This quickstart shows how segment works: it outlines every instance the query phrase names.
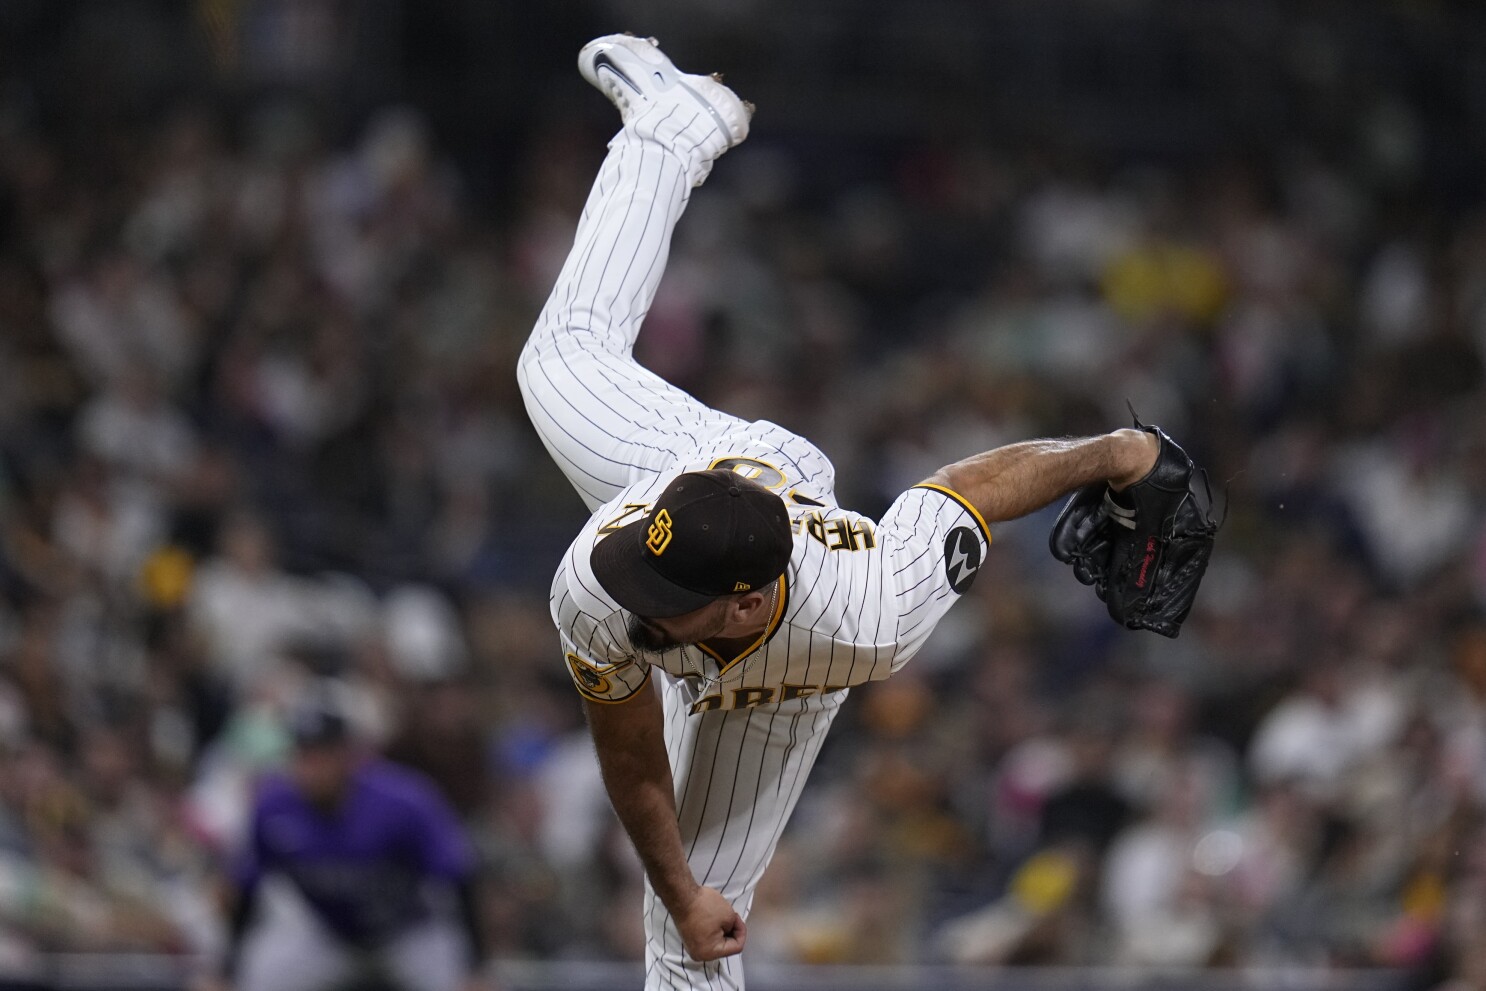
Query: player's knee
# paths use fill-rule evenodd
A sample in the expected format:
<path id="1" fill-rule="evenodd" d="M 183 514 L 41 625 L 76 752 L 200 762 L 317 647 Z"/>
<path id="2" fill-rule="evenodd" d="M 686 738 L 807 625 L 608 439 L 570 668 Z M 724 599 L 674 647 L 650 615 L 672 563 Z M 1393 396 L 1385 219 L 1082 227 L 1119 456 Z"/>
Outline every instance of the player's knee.
<path id="1" fill-rule="evenodd" d="M 529 404 L 531 400 L 531 393 L 533 377 L 541 360 L 541 349 L 535 334 L 527 342 L 518 356 L 516 368 L 516 376 L 518 387 L 525 401 Z"/>
<path id="2" fill-rule="evenodd" d="M 518 373 L 522 373 L 539 360 L 541 332 L 537 330 L 530 335 L 524 345 L 517 359 L 517 365 Z M 524 378 L 524 374 L 518 376 Z"/>

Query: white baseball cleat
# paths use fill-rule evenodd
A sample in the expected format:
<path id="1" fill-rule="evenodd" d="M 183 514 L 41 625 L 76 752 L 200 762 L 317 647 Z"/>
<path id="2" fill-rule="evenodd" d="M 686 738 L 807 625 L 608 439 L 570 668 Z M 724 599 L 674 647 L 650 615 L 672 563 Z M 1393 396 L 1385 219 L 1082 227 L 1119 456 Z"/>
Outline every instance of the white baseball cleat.
<path id="1" fill-rule="evenodd" d="M 626 126 L 678 148 L 692 150 L 704 161 L 710 161 L 747 138 L 753 107 L 722 84 L 719 77 L 681 73 L 653 40 L 620 34 L 601 37 L 588 42 L 578 54 L 578 67 L 583 77 L 616 105 Z"/>

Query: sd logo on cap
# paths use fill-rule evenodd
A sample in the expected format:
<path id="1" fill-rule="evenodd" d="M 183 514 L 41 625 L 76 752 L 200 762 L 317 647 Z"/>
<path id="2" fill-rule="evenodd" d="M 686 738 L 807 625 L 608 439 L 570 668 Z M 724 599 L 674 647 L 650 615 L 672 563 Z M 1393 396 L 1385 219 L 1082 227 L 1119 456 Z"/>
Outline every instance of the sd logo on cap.
<path id="1" fill-rule="evenodd" d="M 792 548 L 791 529 L 785 504 L 775 493 L 725 468 L 680 474 L 661 492 L 649 516 L 628 524 L 597 543 L 590 555 L 591 568 L 606 591 L 625 609 L 644 618 L 667 618 L 691 612 L 722 596 L 762 587 L 778 578 L 788 565 Z"/>

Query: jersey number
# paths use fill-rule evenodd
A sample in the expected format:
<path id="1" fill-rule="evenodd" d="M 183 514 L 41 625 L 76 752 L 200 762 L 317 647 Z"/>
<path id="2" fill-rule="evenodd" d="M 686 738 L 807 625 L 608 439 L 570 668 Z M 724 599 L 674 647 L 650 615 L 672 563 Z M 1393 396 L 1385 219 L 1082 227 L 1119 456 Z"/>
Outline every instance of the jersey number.
<path id="1" fill-rule="evenodd" d="M 600 536 L 611 534 L 628 524 L 638 514 L 642 513 L 649 508 L 649 503 L 626 503 L 621 513 L 599 528 L 597 532 Z"/>
<path id="2" fill-rule="evenodd" d="M 773 490 L 782 486 L 786 480 L 785 476 L 778 468 L 756 459 L 744 457 L 728 457 L 717 460 L 711 465 L 711 469 L 729 470 L 768 489 Z"/>
<path id="3" fill-rule="evenodd" d="M 841 519 L 826 522 L 818 511 L 795 521 L 796 530 L 806 533 L 832 550 L 857 550 L 875 548 L 875 535 L 868 521 Z M 771 490 L 783 488 L 787 480 L 783 472 L 774 466 L 754 458 L 742 457 L 725 457 L 714 462 L 710 468 L 730 470 Z M 799 505 L 821 506 L 817 500 L 791 492 L 790 498 Z"/>
<path id="4" fill-rule="evenodd" d="M 738 456 L 731 456 L 714 461 L 710 468 L 728 470 L 732 471 L 771 490 L 778 490 L 783 488 L 787 481 L 786 475 L 776 467 L 758 459 Z M 817 507 L 824 506 L 820 501 L 791 489 L 787 494 L 787 500 L 799 505 Z"/>

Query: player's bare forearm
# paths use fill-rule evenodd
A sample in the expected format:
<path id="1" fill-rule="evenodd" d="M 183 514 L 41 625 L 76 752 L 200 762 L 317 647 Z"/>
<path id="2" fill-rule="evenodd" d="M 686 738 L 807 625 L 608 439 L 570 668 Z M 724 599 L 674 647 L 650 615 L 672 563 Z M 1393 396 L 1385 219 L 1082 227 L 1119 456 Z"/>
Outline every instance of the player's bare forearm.
<path id="1" fill-rule="evenodd" d="M 613 704 L 587 703 L 588 716 L 605 784 L 612 803 L 638 853 L 653 888 L 674 919 L 688 953 L 698 961 L 714 960 L 741 952 L 746 940 L 746 923 L 722 894 L 695 881 L 683 850 L 674 799 L 673 779 L 664 743 L 663 712 L 659 698 L 647 686 L 624 702 Z"/>
<path id="2" fill-rule="evenodd" d="M 1153 434 L 1138 430 L 1124 429 L 1089 438 L 1032 440 L 1003 446 L 943 467 L 925 481 L 952 489 L 974 505 L 987 522 L 1005 521 L 1024 516 L 1085 485 L 1105 480 L 1118 490 L 1139 480 L 1154 466 L 1159 446 Z"/>
<path id="3" fill-rule="evenodd" d="M 672 913 L 696 892 L 697 884 L 686 861 L 677 820 L 672 774 L 664 742 L 662 704 L 648 685 L 626 701 L 612 704 L 586 703 L 588 718 L 607 792 L 618 817 L 633 842 L 656 893 Z"/>

